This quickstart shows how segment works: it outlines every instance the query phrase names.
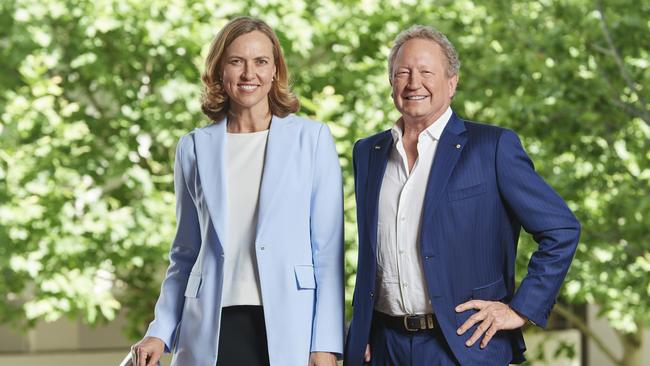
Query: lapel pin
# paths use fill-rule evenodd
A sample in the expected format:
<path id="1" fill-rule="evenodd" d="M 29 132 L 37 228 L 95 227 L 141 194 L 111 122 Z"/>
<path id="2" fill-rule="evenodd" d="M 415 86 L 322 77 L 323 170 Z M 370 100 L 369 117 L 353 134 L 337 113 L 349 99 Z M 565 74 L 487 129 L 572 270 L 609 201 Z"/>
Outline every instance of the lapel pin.
<path id="1" fill-rule="evenodd" d="M 381 148 L 381 146 L 379 145 L 375 145 L 374 148 L 376 150 L 380 150 Z"/>
<path id="2" fill-rule="evenodd" d="M 457 144 L 455 145 L 456 149 L 460 149 L 461 147 L 461 145 L 459 144 Z"/>

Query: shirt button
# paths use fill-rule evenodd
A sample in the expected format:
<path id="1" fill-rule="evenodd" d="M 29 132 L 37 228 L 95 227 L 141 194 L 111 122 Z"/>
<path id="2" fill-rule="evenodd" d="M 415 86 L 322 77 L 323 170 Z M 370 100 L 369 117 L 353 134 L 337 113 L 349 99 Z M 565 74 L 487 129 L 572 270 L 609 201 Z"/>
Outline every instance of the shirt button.
<path id="1" fill-rule="evenodd" d="M 400 219 L 401 221 L 405 221 L 406 217 L 405 219 L 405 216 L 401 216 Z"/>
<path id="2" fill-rule="evenodd" d="M 265 250 L 265 248 L 266 247 L 262 246 L 261 245 L 260 250 Z"/>
<path id="3" fill-rule="evenodd" d="M 400 248 L 399 251 L 400 254 L 403 254 L 404 252 L 404 250 Z"/>
<path id="4" fill-rule="evenodd" d="M 406 287 L 404 288 L 408 287 L 408 283 L 407 282 L 403 282 L 403 287 Z"/>

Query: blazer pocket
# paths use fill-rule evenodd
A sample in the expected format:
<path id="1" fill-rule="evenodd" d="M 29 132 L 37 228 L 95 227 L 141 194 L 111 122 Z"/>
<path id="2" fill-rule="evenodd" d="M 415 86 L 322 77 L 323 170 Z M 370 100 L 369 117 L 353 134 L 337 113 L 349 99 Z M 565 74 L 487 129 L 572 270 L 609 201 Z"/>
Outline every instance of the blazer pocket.
<path id="1" fill-rule="evenodd" d="M 507 291 L 503 277 L 502 275 L 498 280 L 483 286 L 477 287 L 472 290 L 472 299 L 489 300 L 494 301 L 504 299 L 507 295 Z"/>
<path id="2" fill-rule="evenodd" d="M 478 184 L 471 186 L 459 189 L 452 190 L 448 192 L 449 201 L 453 201 L 460 200 L 468 198 L 485 193 L 487 191 L 487 187 L 485 182 L 483 182 Z"/>
<path id="3" fill-rule="evenodd" d="M 201 282 L 201 275 L 199 274 L 190 274 L 190 275 L 187 282 L 185 293 L 185 297 L 193 298 L 197 297 Z"/>
<path id="4" fill-rule="evenodd" d="M 313 265 L 296 265 L 294 268 L 298 289 L 315 289 L 316 285 Z"/>

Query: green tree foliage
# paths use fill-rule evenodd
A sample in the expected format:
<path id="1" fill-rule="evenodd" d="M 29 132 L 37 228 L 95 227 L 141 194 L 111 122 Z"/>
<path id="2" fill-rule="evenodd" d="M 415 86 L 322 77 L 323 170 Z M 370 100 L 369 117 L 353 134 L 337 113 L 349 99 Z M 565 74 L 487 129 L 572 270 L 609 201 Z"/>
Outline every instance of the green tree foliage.
<path id="1" fill-rule="evenodd" d="M 459 51 L 462 65 L 459 89 L 452 106 L 463 117 L 511 128 L 519 133 L 539 172 L 564 196 L 584 226 L 582 241 L 562 296 L 570 303 L 597 303 L 615 328 L 627 336 L 650 324 L 650 251 L 648 247 L 650 100 L 650 3 L 627 0 L 615 0 L 602 4 L 586 0 L 494 1 L 325 1 L 64 0 L 6 0 L 0 3 L 0 266 L 0 322 L 31 323 L 38 319 L 53 320 L 62 316 L 82 317 L 90 324 L 112 319 L 122 308 L 130 318 L 129 334 L 136 338 L 151 317 L 174 228 L 172 180 L 173 147 L 180 135 L 210 122 L 199 112 L 200 76 L 209 41 L 230 17 L 245 14 L 261 17 L 277 30 L 286 53 L 295 91 L 301 96 L 302 114 L 327 122 L 336 138 L 345 177 L 346 209 L 346 268 L 349 301 L 356 263 L 356 234 L 350 149 L 357 139 L 389 127 L 397 117 L 390 96 L 386 60 L 393 39 L 399 31 L 414 23 L 432 24 L 447 34 Z M 520 271 L 535 246 L 527 237 L 520 251 Z"/>

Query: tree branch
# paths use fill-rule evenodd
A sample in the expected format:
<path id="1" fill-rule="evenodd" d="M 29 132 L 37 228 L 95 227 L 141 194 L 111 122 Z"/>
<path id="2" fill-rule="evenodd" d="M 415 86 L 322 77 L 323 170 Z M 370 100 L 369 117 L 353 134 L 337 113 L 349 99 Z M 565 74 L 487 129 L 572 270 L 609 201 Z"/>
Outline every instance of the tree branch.
<path id="1" fill-rule="evenodd" d="M 623 78 L 627 84 L 631 91 L 637 92 L 638 90 L 628 71 L 620 54 L 614 43 L 612 38 L 611 33 L 607 24 L 605 18 L 602 1 L 597 1 L 597 11 L 599 14 L 599 21 L 602 33 L 609 48 L 610 52 L 616 63 Z M 642 102 L 644 105 L 646 104 Z"/>
<path id="2" fill-rule="evenodd" d="M 584 321 L 570 310 L 564 306 L 558 303 L 556 303 L 553 309 L 559 315 L 564 318 L 581 332 L 593 341 L 596 345 L 615 365 L 624 366 L 621 360 L 616 357 L 611 350 L 607 348 L 605 342 L 597 333 L 590 329 L 586 322 Z"/>
<path id="3" fill-rule="evenodd" d="M 632 333 L 626 333 L 616 330 L 616 333 L 620 340 L 623 346 L 623 354 L 622 363 L 625 365 L 641 365 L 641 348 L 643 341 L 643 331 L 644 333 L 643 325 L 636 322 L 637 328 L 636 332 Z"/>
<path id="4" fill-rule="evenodd" d="M 650 126 L 650 112 L 643 109 L 638 108 L 630 103 L 628 103 L 620 99 L 620 96 L 616 94 L 614 85 L 612 83 L 605 72 L 601 69 L 600 74 L 605 82 L 609 88 L 611 92 L 611 101 L 624 112 L 632 116 L 637 117 L 641 119 Z M 608 55 L 612 55 L 612 51 L 601 46 L 596 44 L 592 44 L 593 48 L 602 53 Z"/>
<path id="5" fill-rule="evenodd" d="M 122 186 L 125 182 L 124 178 L 122 177 L 113 177 L 108 180 L 101 186 L 102 192 L 102 194 L 106 194 Z"/>
<path id="6" fill-rule="evenodd" d="M 633 105 L 614 98 L 613 103 L 623 110 L 625 112 L 633 116 L 637 117 L 641 119 L 649 125 L 650 125 L 650 113 L 644 110 L 637 108 Z"/>
<path id="7" fill-rule="evenodd" d="M 634 81 L 630 75 L 620 54 L 614 43 L 608 26 L 605 19 L 605 15 L 602 0 L 598 0 L 597 3 L 597 8 L 596 10 L 599 14 L 599 21 L 601 30 L 608 46 L 608 51 L 597 45 L 596 49 L 604 53 L 611 55 L 618 67 L 620 73 L 630 91 L 636 94 L 639 102 L 644 108 L 647 104 L 643 99 L 640 91 L 636 86 Z M 639 117 L 643 119 L 650 126 L 650 117 L 647 112 L 642 111 L 641 115 L 634 113 Z"/>

